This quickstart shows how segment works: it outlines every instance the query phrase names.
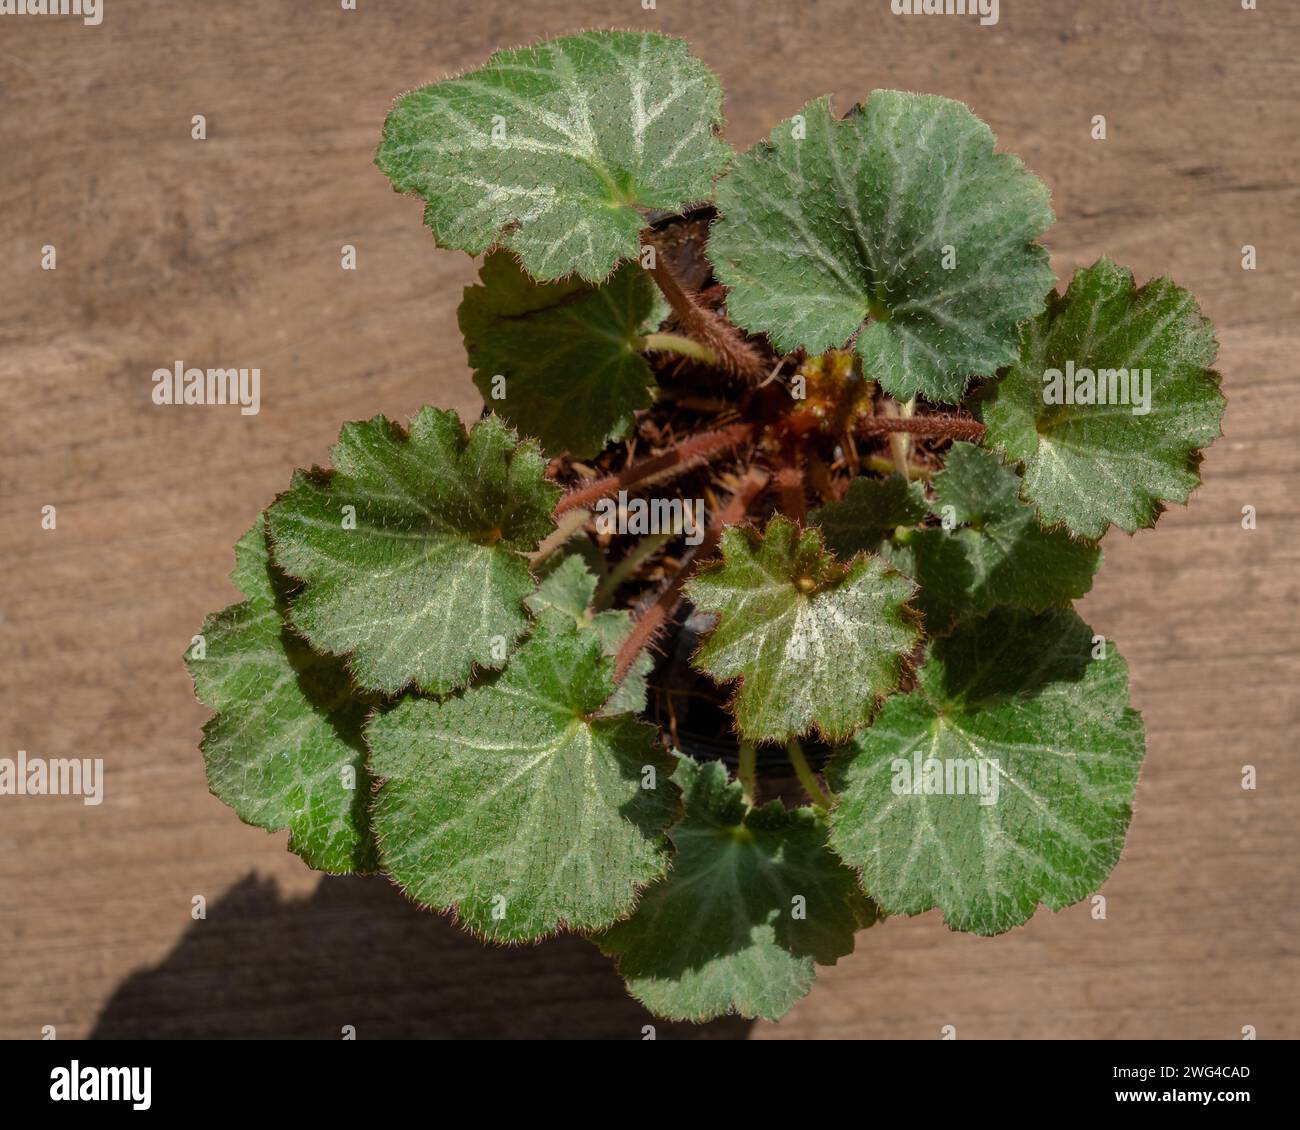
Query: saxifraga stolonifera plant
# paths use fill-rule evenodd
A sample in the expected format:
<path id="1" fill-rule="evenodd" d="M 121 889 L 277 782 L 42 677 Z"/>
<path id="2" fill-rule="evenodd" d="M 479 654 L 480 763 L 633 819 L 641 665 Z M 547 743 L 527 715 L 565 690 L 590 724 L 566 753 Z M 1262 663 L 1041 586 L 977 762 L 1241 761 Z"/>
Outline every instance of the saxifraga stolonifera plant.
<path id="1" fill-rule="evenodd" d="M 721 85 L 682 42 L 656 34 L 595 31 L 494 55 L 483 68 L 403 95 L 387 119 L 376 161 L 397 190 L 422 196 L 437 245 L 487 257 L 458 315 L 486 413 L 468 429 L 453 412 L 424 407 L 405 427 L 382 417 L 345 425 L 327 468 L 300 472 L 237 545 L 234 580 L 246 599 L 209 618 L 187 659 L 201 700 L 215 710 L 202 744 L 212 791 L 252 825 L 291 831 L 290 848 L 322 872 L 384 871 L 411 897 L 492 942 L 524 942 L 576 930 L 615 958 L 632 994 L 664 1018 L 781 1017 L 877 918 L 940 909 L 950 928 L 991 936 L 1095 893 L 1121 853 L 1145 742 L 1122 657 L 1071 609 L 1098 571 L 1104 532 L 1153 526 L 1166 501 L 1186 502 L 1222 414 L 1213 331 L 1191 295 L 1163 277 L 1137 288 L 1130 272 L 1103 258 L 1058 293 L 1040 237 L 1052 221 L 1048 189 L 960 102 L 881 89 L 841 119 L 819 98 L 740 156 L 721 139 Z"/>

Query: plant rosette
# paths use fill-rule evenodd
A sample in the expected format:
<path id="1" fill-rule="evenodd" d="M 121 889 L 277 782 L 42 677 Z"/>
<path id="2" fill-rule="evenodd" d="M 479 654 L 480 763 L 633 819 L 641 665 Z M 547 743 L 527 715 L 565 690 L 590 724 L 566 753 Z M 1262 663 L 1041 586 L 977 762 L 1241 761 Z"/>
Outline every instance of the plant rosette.
<path id="1" fill-rule="evenodd" d="M 593 31 L 494 54 L 482 68 L 403 94 L 385 121 L 376 162 L 396 190 L 422 197 L 435 244 L 485 258 L 458 311 L 470 366 L 488 410 L 470 426 L 439 408 L 344 425 L 326 466 L 298 472 L 237 544 L 234 579 L 243 600 L 208 618 L 186 657 L 199 698 L 215 711 L 201 742 L 212 791 L 250 825 L 289 832 L 289 848 L 322 872 L 377 871 L 485 940 L 514 943 L 578 931 L 615 960 L 632 993 L 662 1018 L 782 1017 L 874 921 L 936 909 L 952 929 L 993 936 L 1097 892 L 1121 855 L 1145 744 L 1122 657 L 1071 608 L 1091 588 L 1110 526 L 1132 533 L 1190 495 L 1223 413 L 1212 328 L 1189 294 L 1164 277 L 1141 285 L 1108 258 L 1078 272 L 1059 294 L 1040 238 L 1052 222 L 1048 190 L 965 105 L 938 96 L 878 90 L 840 117 L 819 98 L 739 155 L 722 139 L 721 84 L 684 42 L 653 33 Z"/>

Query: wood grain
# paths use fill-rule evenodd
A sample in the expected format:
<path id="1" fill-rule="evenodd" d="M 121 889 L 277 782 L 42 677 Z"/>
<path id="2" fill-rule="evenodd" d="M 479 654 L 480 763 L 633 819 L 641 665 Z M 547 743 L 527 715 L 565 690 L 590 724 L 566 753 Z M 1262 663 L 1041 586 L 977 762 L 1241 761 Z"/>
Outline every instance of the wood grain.
<path id="1" fill-rule="evenodd" d="M 892 17 L 887 0 L 662 0 L 648 13 L 634 0 L 453 0 L 339 4 L 241 0 L 207 5 L 108 0 L 102 27 L 53 18 L 0 17 L 0 375 L 4 393 L 0 543 L 0 755 L 106 758 L 106 803 L 94 809 L 69 798 L 0 798 L 0 1036 L 31 1038 L 49 1023 L 62 1035 L 251 1036 L 425 1035 L 638 1038 L 647 1019 L 592 948 L 573 938 L 522 949 L 485 949 L 408 904 L 381 879 L 320 879 L 208 795 L 196 743 L 206 711 L 195 702 L 179 657 L 205 613 L 230 601 L 231 546 L 296 467 L 322 461 L 341 421 L 435 404 L 476 410 L 454 313 L 475 265 L 432 246 L 415 201 L 394 195 L 371 162 L 381 120 L 396 93 L 479 63 L 494 49 L 585 26 L 647 26 L 687 36 L 725 82 L 730 140 L 745 146 L 829 87 L 841 112 L 876 86 L 933 91 L 966 100 L 1053 190 L 1058 221 L 1048 238 L 1059 277 L 1107 252 L 1145 278 L 1167 273 L 1196 294 L 1218 327 L 1228 415 L 1191 506 L 1169 512 L 1155 531 L 1106 539 L 1106 567 L 1080 611 L 1128 657 L 1150 741 L 1128 848 L 1106 889 L 1106 921 L 1079 905 L 991 941 L 950 934 L 935 914 L 874 928 L 780 1025 L 732 1022 L 660 1035 L 935 1038 L 946 1023 L 973 1037 L 1186 1037 L 1300 1037 L 1300 784 L 1297 777 L 1299 407 L 1296 383 L 1299 201 L 1295 169 L 1300 6 L 1265 0 L 1251 13 L 1234 0 L 1004 1 L 997 27 L 958 17 Z M 262 367 L 262 412 L 153 406 L 150 373 L 174 362 Z M 357 246 L 359 270 L 339 270 L 342 244 Z M 209 140 L 190 140 L 191 115 L 207 115 Z M 41 245 L 57 245 L 58 270 L 40 270 Z M 1241 245 L 1258 247 L 1259 270 L 1241 270 Z M 1108 140 L 1089 139 L 1092 115 L 1107 115 Z M 1242 765 L 1257 767 L 1259 789 L 1240 788 Z M 44 504 L 57 505 L 57 530 L 40 529 Z M 191 898 L 207 896 L 207 920 L 191 921 Z M 1258 508 L 1258 529 L 1240 528 L 1245 504 Z"/>

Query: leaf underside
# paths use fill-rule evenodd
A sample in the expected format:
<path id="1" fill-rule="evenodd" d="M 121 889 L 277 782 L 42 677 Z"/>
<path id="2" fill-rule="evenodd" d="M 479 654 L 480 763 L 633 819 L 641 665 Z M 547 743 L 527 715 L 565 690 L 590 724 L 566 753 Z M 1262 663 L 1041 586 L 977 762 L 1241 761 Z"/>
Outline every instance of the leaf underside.
<path id="1" fill-rule="evenodd" d="M 600 929 L 631 911 L 639 888 L 663 874 L 668 862 L 662 833 L 678 813 L 678 789 L 671 783 L 672 759 L 658 746 L 654 729 L 627 716 L 601 717 L 598 713 L 614 692 L 612 663 L 595 628 L 580 628 L 563 612 L 550 609 L 496 681 L 441 703 L 410 697 L 372 722 L 367 732 L 374 774 L 384 780 L 375 800 L 373 818 L 384 867 L 415 901 L 443 910 L 454 909 L 460 921 L 477 934 L 500 942 L 536 939 L 562 928 Z"/>
<path id="2" fill-rule="evenodd" d="M 620 260 L 637 257 L 644 209 L 673 212 L 711 197 L 713 180 L 727 166 L 732 151 L 714 135 L 721 126 L 721 87 L 715 75 L 679 40 L 649 32 L 590 31 L 492 55 L 484 68 L 406 93 L 388 116 L 376 162 L 398 191 L 419 194 L 426 200 L 425 219 L 439 245 L 478 254 L 498 243 L 516 252 L 530 275 L 544 282 L 575 273 L 592 282 L 605 279 Z"/>
<path id="3" fill-rule="evenodd" d="M 336 658 L 315 653 L 286 623 L 284 594 L 290 583 L 269 559 L 263 516 L 237 543 L 234 582 L 246 599 L 206 618 L 202 631 L 206 654 L 201 659 L 188 652 L 186 660 L 199 700 L 218 712 L 205 726 L 202 745 L 211 791 L 246 822 L 269 831 L 290 828 L 290 848 L 314 869 L 336 873 L 373 870 L 376 863 L 368 816 L 370 788 L 362 730 L 370 700 L 353 694 L 344 665 Z"/>
<path id="4" fill-rule="evenodd" d="M 828 98 L 818 99 L 740 157 L 718 184 L 717 203 L 722 217 L 713 227 L 707 251 L 718 279 L 729 287 L 728 312 L 747 331 L 767 333 L 780 354 L 802 347 L 813 354 L 844 345 L 854 334 L 865 374 L 901 400 L 920 394 L 933 401 L 959 401 L 970 375 L 989 375 L 1017 357 L 1018 324 L 1041 311 L 1053 279 L 1046 250 L 1032 242 L 1052 223 L 1048 189 L 1012 155 L 994 153 L 994 134 L 961 103 L 935 96 L 879 90 L 842 121 L 833 118 Z"/>
<path id="5" fill-rule="evenodd" d="M 1026 922 L 1040 901 L 1057 910 L 1099 889 L 1121 853 L 1145 744 L 1140 714 L 1128 707 L 1127 666 L 1108 642 L 1104 659 L 1093 658 L 1093 631 L 1070 609 L 1037 614 L 1001 608 L 985 617 L 962 621 L 948 638 L 935 641 L 915 692 L 890 698 L 875 724 L 855 737 L 833 764 L 831 776 L 840 799 L 831 816 L 831 843 L 842 859 L 861 871 L 863 886 L 887 913 L 916 914 L 938 906 L 951 928 L 990 936 Z"/>
<path id="6" fill-rule="evenodd" d="M 697 667 L 720 681 L 741 679 L 732 704 L 737 730 L 747 740 L 788 740 L 816 726 L 826 737 L 845 738 L 874 715 L 879 699 L 898 685 L 906 655 L 920 636 L 907 602 L 915 587 L 878 558 L 862 555 L 842 566 L 823 548 L 820 530 L 803 530 L 781 516 L 772 519 L 763 535 L 748 527 L 729 527 L 722 533 L 721 560 L 702 569 L 686 586 L 689 597 L 699 609 L 721 617 L 692 660 Z"/>
<path id="7" fill-rule="evenodd" d="M 1217 374 L 1210 370 L 1217 352 L 1213 328 L 1189 293 L 1162 277 L 1136 289 L 1131 271 L 1106 259 L 1077 272 L 1064 296 L 1051 296 L 1046 312 L 1025 327 L 1018 361 L 997 381 L 981 389 L 975 403 L 988 428 L 983 442 L 1025 466 L 1022 496 L 1036 505 L 1045 524 L 1062 523 L 1080 537 L 1099 539 L 1111 523 L 1130 533 L 1155 524 L 1165 501 L 1184 503 L 1199 482 L 1200 450 L 1219 436 L 1224 403 Z M 1134 415 L 1134 390 L 1130 385 L 1127 403 L 1114 403 L 1109 372 L 1105 378 L 1107 403 L 1046 404 L 1047 370 L 1065 371 L 1069 362 L 1100 376 L 1102 370 L 1150 370 L 1149 413 Z M 1124 388 L 1115 377 L 1116 393 Z"/>
<path id="8" fill-rule="evenodd" d="M 458 319 L 474 369 L 474 382 L 489 405 L 523 433 L 537 438 L 547 453 L 589 458 L 602 450 L 610 439 L 621 439 L 630 432 L 637 411 L 651 406 L 654 380 L 650 366 L 640 352 L 642 331 L 658 325 L 667 311 L 648 275 L 635 263 L 626 264 L 606 283 L 591 286 L 576 278 L 542 285 L 533 281 L 507 252 L 489 254 L 480 271 L 481 285 L 466 288 Z"/>
<path id="9" fill-rule="evenodd" d="M 728 1013 L 777 1020 L 809 991 L 815 978 L 815 963 L 830 964 L 853 949 L 855 931 L 874 920 L 873 905 L 861 895 L 854 876 L 826 846 L 826 825 L 811 808 L 786 811 L 778 800 L 754 810 L 744 805 L 739 782 L 729 782 L 722 763 L 699 764 L 680 757 L 675 777 L 686 797 L 686 816 L 669 832 L 676 850 L 669 876 L 646 891 L 635 913 L 596 939 L 603 952 L 615 956 L 631 993 L 657 1014 L 673 1019 L 705 1021 Z"/>
<path id="10" fill-rule="evenodd" d="M 383 416 L 345 425 L 332 453 L 333 474 L 296 472 L 291 488 L 268 511 L 277 563 L 306 585 L 291 601 L 292 622 L 319 650 L 349 654 L 352 673 L 361 686 L 392 693 L 412 683 L 431 693 L 446 693 L 466 684 L 475 666 L 499 668 L 509 647 L 529 626 L 523 602 L 536 586 L 522 554 L 534 550 L 554 525 L 551 514 L 560 489 L 545 480 L 545 459 L 534 443 L 521 442 L 494 416 L 478 422 L 467 436 L 456 414 L 425 407 L 411 421 L 409 436 Z"/>

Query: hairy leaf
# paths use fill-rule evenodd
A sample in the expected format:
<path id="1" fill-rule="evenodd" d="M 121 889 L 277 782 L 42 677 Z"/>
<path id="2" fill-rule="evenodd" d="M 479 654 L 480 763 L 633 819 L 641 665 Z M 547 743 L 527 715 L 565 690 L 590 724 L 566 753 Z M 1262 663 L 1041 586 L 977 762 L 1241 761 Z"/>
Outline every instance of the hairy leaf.
<path id="1" fill-rule="evenodd" d="M 553 559 L 544 570 L 539 588 L 525 603 L 538 616 L 552 608 L 572 618 L 577 625 L 592 628 L 597 632 L 608 655 L 614 656 L 634 626 L 630 614 L 621 609 L 593 610 L 591 604 L 598 582 L 580 552 L 572 552 Z M 633 662 L 613 696 L 599 712 L 603 716 L 625 713 L 639 714 L 645 709 L 647 696 L 647 678 L 654 665 L 654 657 L 647 651 L 642 651 Z"/>
<path id="2" fill-rule="evenodd" d="M 753 528 L 729 527 L 722 534 L 722 560 L 704 569 L 687 586 L 689 597 L 699 609 L 720 614 L 720 620 L 694 657 L 695 665 L 718 680 L 742 679 L 732 704 L 738 730 L 747 740 L 786 740 L 816 726 L 829 738 L 843 738 L 870 719 L 882 697 L 897 686 L 906 656 L 920 634 L 905 603 L 915 588 L 876 557 L 860 556 L 843 566 L 824 550 L 820 530 L 801 530 L 784 517 L 775 517 L 761 536 Z"/>
<path id="3" fill-rule="evenodd" d="M 993 453 L 959 441 L 948 450 L 945 469 L 935 476 L 932 508 L 918 484 L 906 485 L 898 475 L 885 480 L 855 479 L 843 500 L 827 504 L 810 516 L 822 528 L 828 543 L 842 558 L 863 550 L 876 552 L 921 587 L 911 603 L 924 614 L 928 633 L 943 633 L 960 614 L 1009 605 L 1038 610 L 1067 604 L 1088 592 L 1102 556 L 1095 542 L 1074 538 L 1064 529 L 1043 530 L 1033 508 L 1019 499 L 1020 477 Z M 914 528 L 930 509 L 949 522 L 949 528 Z"/>
<path id="4" fill-rule="evenodd" d="M 205 725 L 202 746 L 211 790 L 246 822 L 269 831 L 290 828 L 289 847 L 315 869 L 330 872 L 373 871 L 376 859 L 367 816 L 371 790 L 361 729 L 373 700 L 353 693 L 346 671 L 338 659 L 318 654 L 289 629 L 284 617 L 287 579 L 270 561 L 262 515 L 256 525 L 238 541 L 233 581 L 247 599 L 207 618 L 201 630 L 205 654 L 199 659 L 192 648 L 185 658 L 199 699 L 218 713 Z"/>
<path id="5" fill-rule="evenodd" d="M 467 436 L 456 414 L 425 407 L 412 419 L 409 436 L 385 417 L 345 425 L 331 454 L 335 472 L 296 473 L 291 487 L 268 511 L 277 563 L 307 584 L 291 601 L 292 622 L 320 650 L 350 654 L 353 676 L 365 687 L 394 693 L 412 682 L 430 693 L 446 693 L 466 684 L 475 664 L 496 669 L 529 622 L 522 602 L 536 588 L 524 558 L 554 526 L 550 515 L 560 489 L 544 479 L 545 461 L 534 443 L 521 442 L 494 416 L 478 422 Z"/>
<path id="6" fill-rule="evenodd" d="M 961 536 L 938 528 L 928 527 L 901 531 L 881 548 L 881 556 L 920 587 L 912 602 L 924 619 L 924 626 L 928 635 L 942 634 L 950 627 L 955 617 L 975 606 L 976 574 L 969 547 Z"/>
<path id="7" fill-rule="evenodd" d="M 812 354 L 845 344 L 854 334 L 866 376 L 900 399 L 919 393 L 934 401 L 958 401 L 971 374 L 987 375 L 1015 359 L 1019 323 L 1039 312 L 1053 281 L 1046 251 L 1032 242 L 1052 221 L 1048 190 L 1015 156 L 994 153 L 995 136 L 963 104 L 937 96 L 878 90 L 844 120 L 833 119 L 828 98 L 818 99 L 740 157 L 718 186 L 717 201 L 723 217 L 714 227 L 707 251 L 720 281 L 729 286 L 728 311 L 747 331 L 767 333 L 781 354 L 802 347 Z"/>
<path id="8" fill-rule="evenodd" d="M 636 257 L 645 208 L 674 212 L 711 196 L 713 180 L 730 161 L 730 149 L 714 135 L 721 126 L 721 89 L 716 77 L 681 41 L 651 32 L 590 31 L 492 55 L 484 68 L 406 93 L 388 116 L 376 162 L 398 191 L 420 194 L 426 201 L 425 218 L 439 245 L 478 254 L 497 242 L 517 252 L 530 275 L 547 282 L 575 272 L 591 282 L 606 278 L 620 259 Z"/>
<path id="9" fill-rule="evenodd" d="M 1039 613 L 1001 608 L 984 618 L 962 621 L 948 638 L 935 641 L 915 692 L 891 698 L 872 728 L 862 731 L 833 765 L 831 776 L 840 798 L 831 815 L 833 847 L 846 862 L 862 870 L 863 885 L 886 912 L 912 914 L 940 907 L 950 928 L 997 935 L 1028 920 L 1040 901 L 1057 910 L 1094 892 L 1108 876 L 1122 850 L 1144 746 L 1141 716 L 1128 706 L 1127 667 L 1111 644 L 1094 645 L 1092 630 L 1070 609 Z M 1093 658 L 1096 647 L 1104 646 L 1105 658 Z"/>
<path id="10" fill-rule="evenodd" d="M 722 763 L 699 764 L 680 757 L 675 777 L 686 797 L 686 817 L 669 832 L 676 850 L 670 875 L 645 893 L 635 913 L 597 939 L 602 951 L 615 957 L 631 992 L 658 1016 L 699 1022 L 730 1013 L 776 1020 L 809 991 L 815 978 L 815 963 L 830 964 L 852 951 L 855 931 L 874 920 L 874 907 L 859 891 L 853 874 L 828 849 L 825 823 L 810 807 L 787 812 L 778 800 L 754 810 L 744 804 L 739 783 L 729 782 Z"/>
<path id="11" fill-rule="evenodd" d="M 927 516 L 928 505 L 920 483 L 909 483 L 896 473 L 885 479 L 857 478 L 853 480 L 843 498 L 824 505 L 810 514 L 810 523 L 820 527 L 828 547 L 841 559 L 847 559 L 859 552 L 876 552 L 897 527 L 913 527 Z"/>
<path id="12" fill-rule="evenodd" d="M 562 612 L 549 611 L 497 680 L 442 703 L 410 697 L 372 722 L 367 732 L 374 774 L 384 779 L 375 801 L 373 817 L 384 867 L 417 902 L 455 913 L 473 932 L 500 941 L 530 940 L 562 928 L 603 929 L 631 910 L 640 887 L 664 873 L 667 859 L 663 832 L 678 812 L 678 790 L 670 780 L 672 761 L 657 743 L 654 729 L 627 717 L 596 716 L 613 692 L 612 665 L 595 630 L 580 628 Z"/>
<path id="13" fill-rule="evenodd" d="M 537 590 L 527 598 L 526 604 L 534 614 L 541 615 L 551 609 L 563 612 L 581 623 L 610 623 L 607 613 L 592 615 L 590 607 L 598 581 L 581 552 L 575 551 L 555 554 L 538 568 L 539 584 Z"/>
<path id="14" fill-rule="evenodd" d="M 1129 532 L 1155 523 L 1166 501 L 1184 503 L 1199 482 L 1200 451 L 1219 436 L 1224 403 L 1217 374 L 1209 370 L 1218 351 L 1212 327 L 1190 294 L 1163 277 L 1136 289 L 1131 271 L 1105 259 L 1077 273 L 1064 296 L 1052 295 L 1045 313 L 1025 328 L 1018 362 L 996 382 L 981 390 L 977 403 L 988 429 L 983 442 L 1025 465 L 1022 492 L 1048 524 L 1063 523 L 1078 536 L 1099 539 L 1111 523 Z M 1047 398 L 1063 394 L 1070 368 L 1084 396 L 1076 403 L 1048 403 Z M 1149 381 L 1132 377 L 1149 371 Z"/>
<path id="15" fill-rule="evenodd" d="M 641 331 L 658 325 L 667 311 L 648 275 L 636 264 L 625 264 L 606 284 L 592 285 L 575 278 L 545 285 L 534 282 L 505 251 L 488 255 L 480 272 L 481 285 L 466 288 L 458 319 L 473 364 L 475 385 L 493 409 L 524 433 L 536 437 L 550 455 L 568 452 L 583 459 L 599 453 L 610 439 L 621 439 L 631 431 L 636 411 L 652 404 L 653 374 L 642 352 Z"/>
<path id="16" fill-rule="evenodd" d="M 1019 499 L 1020 478 L 994 454 L 965 443 L 954 443 L 946 457 L 945 468 L 934 480 L 936 508 L 963 527 L 953 531 L 971 567 L 967 606 L 976 611 L 988 611 L 998 605 L 1012 605 L 1036 611 L 1067 604 L 1087 593 L 1101 561 L 1101 552 L 1094 542 L 1075 539 L 1064 529 L 1043 530 L 1032 508 Z"/>

